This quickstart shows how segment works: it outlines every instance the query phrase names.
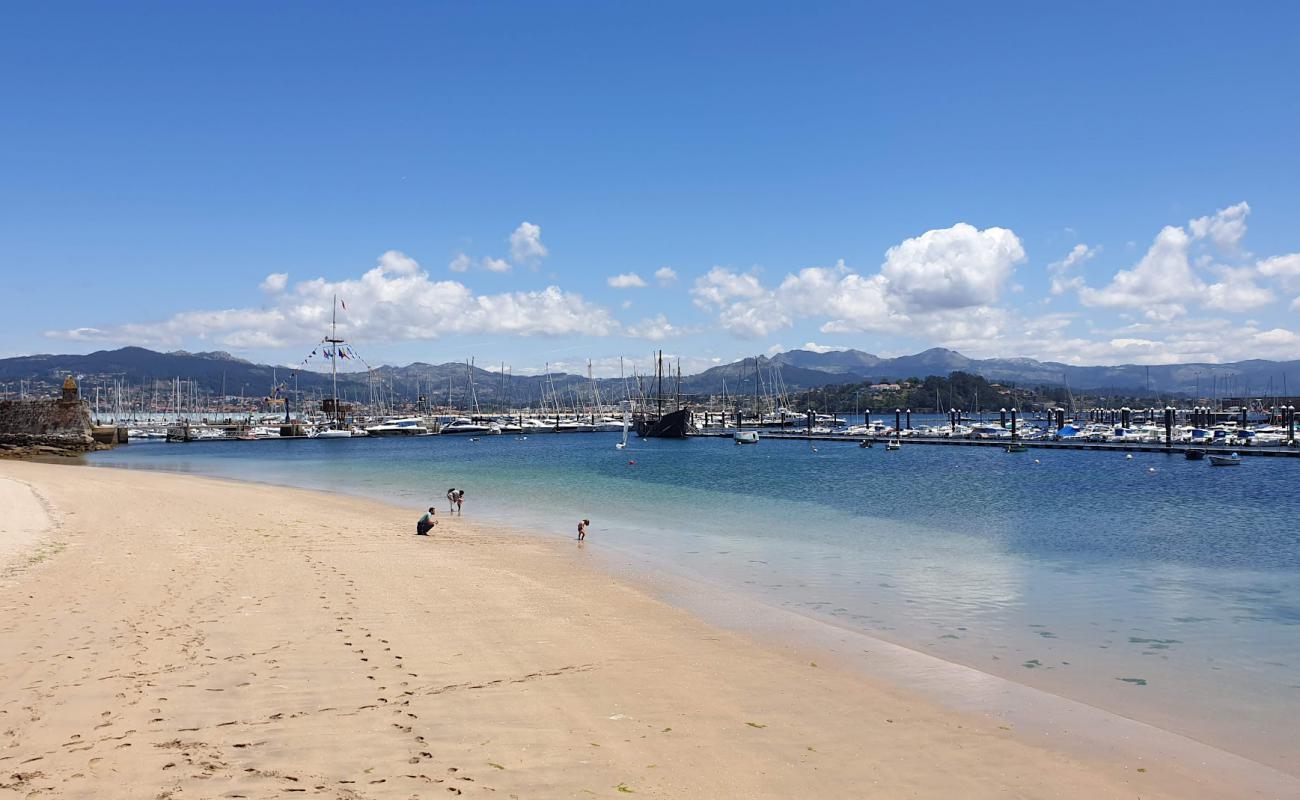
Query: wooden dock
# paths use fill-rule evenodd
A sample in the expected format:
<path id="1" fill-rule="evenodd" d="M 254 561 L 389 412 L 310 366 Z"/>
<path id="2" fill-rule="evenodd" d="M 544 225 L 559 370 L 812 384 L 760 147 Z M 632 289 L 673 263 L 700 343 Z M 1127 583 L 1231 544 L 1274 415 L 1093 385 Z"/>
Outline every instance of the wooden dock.
<path id="1" fill-rule="evenodd" d="M 1076 450 L 1183 454 L 1189 450 L 1201 450 L 1208 454 L 1227 455 L 1235 452 L 1244 456 L 1300 457 L 1300 448 L 1286 445 L 1244 445 L 1238 446 L 1173 443 L 1086 442 L 1042 440 L 1017 440 L 1016 444 L 1037 450 Z M 866 441 L 882 445 L 894 437 L 860 436 L 829 433 L 760 432 L 760 440 L 780 440 L 834 442 L 857 444 Z M 1007 439 L 971 439 L 921 436 L 905 436 L 900 439 L 904 447 L 915 445 L 1006 448 L 1011 442 Z M 732 433 L 707 431 L 696 434 L 703 437 L 730 438 Z"/>

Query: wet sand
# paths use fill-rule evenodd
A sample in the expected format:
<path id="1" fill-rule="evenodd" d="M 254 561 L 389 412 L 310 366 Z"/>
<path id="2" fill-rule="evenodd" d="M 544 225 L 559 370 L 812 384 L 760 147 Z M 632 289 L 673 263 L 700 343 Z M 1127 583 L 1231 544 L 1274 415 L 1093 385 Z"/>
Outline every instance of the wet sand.
<path id="1" fill-rule="evenodd" d="M 1098 758 L 1032 743 L 985 716 L 949 710 L 915 693 L 838 665 L 810 644 L 774 644 L 716 628 L 590 565 L 596 534 L 581 550 L 574 542 L 516 534 L 446 517 L 430 538 L 413 536 L 418 509 L 400 509 L 351 497 L 166 474 L 18 462 L 0 462 L 0 554 L 0 797 L 234 797 L 315 796 L 357 798 L 471 795 L 509 797 L 998 797 L 1053 798 L 1264 797 L 1225 777 L 1137 753 Z"/>

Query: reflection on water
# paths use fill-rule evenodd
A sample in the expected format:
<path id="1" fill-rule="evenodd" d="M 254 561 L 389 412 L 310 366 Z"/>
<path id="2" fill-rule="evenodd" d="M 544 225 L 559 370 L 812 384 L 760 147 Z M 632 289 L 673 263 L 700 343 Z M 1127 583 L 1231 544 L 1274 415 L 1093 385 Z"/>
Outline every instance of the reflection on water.
<path id="1" fill-rule="evenodd" d="M 1203 738 L 1274 763 L 1300 705 L 1300 502 L 1294 491 L 1300 460 L 1256 458 L 1231 471 L 1160 454 L 1066 452 L 1007 454 L 995 449 L 906 445 L 899 453 L 844 445 L 765 441 L 755 447 L 736 447 L 726 440 L 644 441 L 616 451 L 616 435 L 510 437 L 210 443 L 135 445 L 92 456 L 95 464 L 175 470 L 357 493 L 418 507 L 441 502 L 449 486 L 467 489 L 466 514 L 570 538 L 577 518 L 593 519 L 588 552 L 615 553 L 612 560 L 689 577 L 785 608 Z"/>

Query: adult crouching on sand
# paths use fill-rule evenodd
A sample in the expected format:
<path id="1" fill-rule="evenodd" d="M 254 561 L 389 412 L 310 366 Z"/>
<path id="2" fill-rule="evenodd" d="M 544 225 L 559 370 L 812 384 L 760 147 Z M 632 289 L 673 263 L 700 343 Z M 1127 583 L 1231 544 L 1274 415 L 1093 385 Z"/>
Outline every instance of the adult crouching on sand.
<path id="1" fill-rule="evenodd" d="M 416 535 L 427 536 L 429 531 L 437 525 L 437 521 L 434 517 L 436 516 L 436 511 L 434 507 L 429 507 L 427 512 L 418 520 Z"/>

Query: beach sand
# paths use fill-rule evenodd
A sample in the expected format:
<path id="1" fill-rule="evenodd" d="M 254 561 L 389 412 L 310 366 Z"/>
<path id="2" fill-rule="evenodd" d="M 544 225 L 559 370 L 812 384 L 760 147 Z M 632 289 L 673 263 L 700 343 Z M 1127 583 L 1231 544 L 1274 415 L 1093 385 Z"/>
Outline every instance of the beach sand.
<path id="1" fill-rule="evenodd" d="M 428 539 L 412 535 L 418 512 L 349 497 L 167 474 L 5 461 L 0 464 L 1 540 L 10 540 L 0 581 L 0 797 L 119 797 L 142 798 L 319 796 L 349 798 L 472 796 L 493 797 L 1129 798 L 1249 796 L 1230 783 L 1157 761 L 1095 759 L 1046 749 L 983 717 L 958 713 L 869 676 L 821 662 L 817 651 L 768 643 L 718 629 L 596 569 L 572 540 L 512 534 L 462 519 L 443 520 Z"/>

